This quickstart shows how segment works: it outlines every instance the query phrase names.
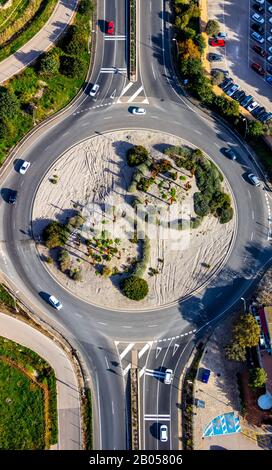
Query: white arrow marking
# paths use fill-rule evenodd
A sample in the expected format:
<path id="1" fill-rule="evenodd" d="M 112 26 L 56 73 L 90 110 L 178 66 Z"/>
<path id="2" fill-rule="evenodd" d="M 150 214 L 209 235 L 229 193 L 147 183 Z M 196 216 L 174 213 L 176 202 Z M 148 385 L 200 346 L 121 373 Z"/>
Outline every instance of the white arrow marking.
<path id="1" fill-rule="evenodd" d="M 110 99 L 112 99 L 112 101 L 115 97 L 116 93 L 116 88 L 112 94 L 111 93 Z"/>
<path id="2" fill-rule="evenodd" d="M 179 344 L 175 343 L 172 356 L 174 356 L 174 355 L 179 347 Z"/>
<path id="3" fill-rule="evenodd" d="M 156 354 L 155 358 L 157 358 L 162 349 L 161 347 L 157 347 L 156 350 Z"/>

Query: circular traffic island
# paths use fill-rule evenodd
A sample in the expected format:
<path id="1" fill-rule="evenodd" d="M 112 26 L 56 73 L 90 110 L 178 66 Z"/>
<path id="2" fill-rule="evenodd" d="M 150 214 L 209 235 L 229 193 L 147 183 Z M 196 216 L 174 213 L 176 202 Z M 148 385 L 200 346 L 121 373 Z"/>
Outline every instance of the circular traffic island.
<path id="1" fill-rule="evenodd" d="M 32 228 L 42 262 L 56 280 L 75 295 L 91 303 L 110 309 L 135 310 L 160 308 L 174 303 L 204 286 L 223 265 L 231 249 L 235 233 L 235 221 L 232 197 L 227 183 L 219 170 L 212 161 L 200 151 L 177 137 L 159 132 L 143 130 L 115 131 L 114 132 L 92 137 L 74 146 L 59 158 L 45 176 L 37 190 L 33 207 Z"/>

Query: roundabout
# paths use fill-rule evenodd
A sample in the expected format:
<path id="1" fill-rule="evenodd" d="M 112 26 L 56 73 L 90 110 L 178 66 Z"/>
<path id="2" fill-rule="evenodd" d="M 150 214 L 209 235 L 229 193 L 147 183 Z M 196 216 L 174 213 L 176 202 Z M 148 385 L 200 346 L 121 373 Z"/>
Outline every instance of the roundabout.
<path id="1" fill-rule="evenodd" d="M 103 308 L 111 305 L 112 310 L 135 310 L 156 309 L 173 305 L 185 297 L 191 296 L 202 284 L 207 284 L 223 265 L 234 242 L 235 218 L 224 225 L 212 214 L 200 219 L 194 211 L 194 195 L 198 190 L 194 174 L 178 166 L 165 155 L 165 150 L 175 147 L 194 152 L 193 148 L 181 139 L 171 135 L 142 129 L 130 131 L 109 132 L 100 136 L 95 136 L 76 145 L 63 154 L 48 171 L 37 190 L 33 207 L 32 222 L 33 237 L 37 242 L 37 248 L 44 265 L 58 283 L 62 285 L 77 297 Z M 131 301 L 123 295 L 119 285 L 123 278 L 139 270 L 139 263 L 143 264 L 142 257 L 146 258 L 140 272 L 149 284 L 148 297 L 140 302 Z M 72 226 L 68 239 L 62 248 L 56 243 L 48 248 L 37 241 L 43 239 L 43 232 L 51 221 L 57 221 L 64 226 L 77 215 L 82 217 L 79 226 Z M 141 166 L 128 166 L 126 154 L 137 145 L 145 146 L 148 154 Z M 153 187 L 145 190 L 137 190 L 133 178 L 141 172 L 143 182 L 151 181 Z M 225 195 L 229 192 L 223 179 L 222 186 Z M 159 168 L 163 161 L 169 169 Z M 209 160 L 204 157 L 207 165 Z"/>

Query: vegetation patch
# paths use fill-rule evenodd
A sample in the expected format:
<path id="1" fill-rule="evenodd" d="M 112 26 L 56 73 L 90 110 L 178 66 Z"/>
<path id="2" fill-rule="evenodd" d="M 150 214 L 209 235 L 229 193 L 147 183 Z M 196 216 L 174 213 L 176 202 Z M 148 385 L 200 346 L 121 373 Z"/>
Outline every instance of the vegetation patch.
<path id="1" fill-rule="evenodd" d="M 123 292 L 125 296 L 133 300 L 134 300 L 138 301 L 143 299 L 147 296 L 148 292 L 148 285 L 146 280 L 138 277 L 134 275 L 127 278 L 122 281 L 121 286 Z"/>
<path id="2" fill-rule="evenodd" d="M 0 336 L 0 447 L 3 449 L 17 450 L 22 449 L 44 449 L 57 442 L 57 408 L 56 381 L 54 372 L 48 363 L 31 350 Z"/>
<path id="3" fill-rule="evenodd" d="M 0 102 L 6 103 L 3 109 L 0 105 L 0 164 L 4 161 L 10 148 L 14 146 L 32 127 L 68 104 L 77 93 L 84 82 L 89 65 L 88 41 L 90 30 L 90 20 L 92 8 L 92 3 L 82 0 L 79 9 L 76 14 L 74 24 L 72 28 L 73 34 L 69 28 L 56 46 L 39 58 L 35 64 L 26 68 L 22 73 L 9 80 L 5 86 L 0 88 Z M 77 53 L 79 41 L 81 45 L 80 60 Z M 3 111 L 8 109 L 11 103 L 15 112 Z"/>

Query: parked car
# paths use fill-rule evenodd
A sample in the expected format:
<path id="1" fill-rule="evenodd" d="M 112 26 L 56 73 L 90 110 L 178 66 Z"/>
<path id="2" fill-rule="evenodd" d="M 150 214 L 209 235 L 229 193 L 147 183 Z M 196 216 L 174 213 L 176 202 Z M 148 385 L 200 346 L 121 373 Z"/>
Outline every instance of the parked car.
<path id="1" fill-rule="evenodd" d="M 223 73 L 225 77 L 228 77 L 229 76 L 229 72 L 228 70 L 224 70 L 219 68 L 213 68 L 211 72 L 212 75 L 219 72 Z"/>
<path id="2" fill-rule="evenodd" d="M 115 30 L 115 26 L 113 21 L 109 21 L 108 23 L 107 21 L 107 34 L 113 35 Z"/>
<path id="3" fill-rule="evenodd" d="M 225 39 L 227 37 L 227 33 L 225 32 L 219 32 L 216 36 L 215 34 L 215 38 L 218 39 Z"/>
<path id="4" fill-rule="evenodd" d="M 264 0 L 255 0 L 255 2 L 262 5 L 263 3 L 264 5 Z"/>
<path id="5" fill-rule="evenodd" d="M 267 73 L 268 73 L 272 74 L 272 67 L 271 66 L 267 66 L 266 69 Z"/>
<path id="6" fill-rule="evenodd" d="M 258 103 L 255 101 L 251 102 L 247 107 L 247 110 L 250 112 L 252 112 L 256 107 L 257 109 Z"/>
<path id="7" fill-rule="evenodd" d="M 92 88 L 91 89 L 90 93 L 89 93 L 91 97 L 97 96 L 95 95 L 97 94 L 99 90 L 99 86 L 98 84 L 94 84 Z"/>
<path id="8" fill-rule="evenodd" d="M 239 102 L 240 103 L 241 101 L 245 96 L 246 95 L 244 91 L 242 90 L 237 91 L 235 94 L 234 94 L 232 98 Z"/>
<path id="9" fill-rule="evenodd" d="M 224 47 L 225 45 L 225 41 L 222 39 L 210 39 L 209 44 L 214 47 Z"/>
<path id="10" fill-rule="evenodd" d="M 260 186 L 261 183 L 260 182 L 259 178 L 255 175 L 251 173 L 249 175 L 248 173 L 248 178 L 250 181 L 254 186 Z"/>
<path id="11" fill-rule="evenodd" d="M 259 74 L 263 76 L 265 75 L 265 71 L 261 65 L 257 63 L 252 63 L 251 65 L 252 69 L 258 73 Z"/>
<path id="12" fill-rule="evenodd" d="M 166 369 L 165 373 L 164 382 L 166 384 L 171 384 L 173 379 L 173 370 L 171 369 Z"/>
<path id="13" fill-rule="evenodd" d="M 272 76 L 267 76 L 266 79 L 267 83 L 270 85 L 272 85 Z"/>
<path id="14" fill-rule="evenodd" d="M 260 34 L 263 34 L 264 32 L 264 28 L 259 24 L 253 23 L 251 26 L 252 29 Z"/>
<path id="15" fill-rule="evenodd" d="M 267 61 L 270 63 L 272 63 L 272 55 L 271 55 L 267 57 Z"/>
<path id="16" fill-rule="evenodd" d="M 161 425 L 160 428 L 160 441 L 163 442 L 167 442 L 168 438 L 168 429 L 167 425 Z"/>
<path id="17" fill-rule="evenodd" d="M 237 155 L 233 149 L 231 148 L 227 148 L 225 149 L 224 150 L 224 154 L 229 158 L 234 161 L 237 159 Z"/>
<path id="18" fill-rule="evenodd" d="M 264 11 L 264 7 L 258 4 L 253 4 L 252 8 L 259 13 L 262 13 Z"/>
<path id="19" fill-rule="evenodd" d="M 233 84 L 233 79 L 231 78 L 227 78 L 219 85 L 223 90 L 226 89 L 229 85 Z"/>
<path id="20" fill-rule="evenodd" d="M 51 305 L 58 310 L 62 309 L 63 306 L 62 305 L 60 302 L 55 296 L 51 295 L 48 300 Z"/>
<path id="21" fill-rule="evenodd" d="M 15 205 L 17 200 L 17 191 L 13 190 L 10 190 L 9 193 L 8 199 L 8 203 L 13 204 L 11 205 Z"/>
<path id="22" fill-rule="evenodd" d="M 265 113 L 258 118 L 261 122 L 266 122 L 272 119 L 272 114 L 270 111 L 269 113 L 267 112 Z"/>
<path id="23" fill-rule="evenodd" d="M 271 45 L 268 49 L 268 52 L 272 54 L 272 47 Z"/>
<path id="24" fill-rule="evenodd" d="M 223 60 L 223 56 L 219 54 L 213 53 L 209 53 L 208 55 L 208 59 L 210 62 L 215 61 L 219 61 Z"/>
<path id="25" fill-rule="evenodd" d="M 272 43 L 272 36 L 268 36 L 270 37 L 267 37 L 267 41 L 271 43 Z"/>
<path id="26" fill-rule="evenodd" d="M 132 109 L 132 114 L 139 115 L 145 115 L 146 113 L 146 109 L 144 108 L 136 107 Z"/>
<path id="27" fill-rule="evenodd" d="M 208 383 L 210 376 L 211 371 L 208 369 L 204 369 L 203 373 L 202 374 L 201 381 L 204 383 Z"/>
<path id="28" fill-rule="evenodd" d="M 256 13 L 255 12 L 252 16 L 252 19 L 258 23 L 261 24 L 265 23 L 264 22 L 264 18 L 260 15 Z"/>
<path id="29" fill-rule="evenodd" d="M 239 89 L 239 85 L 237 84 L 233 84 L 226 92 L 226 93 L 228 96 L 232 96 L 235 92 L 235 91 Z"/>
<path id="30" fill-rule="evenodd" d="M 266 57 L 267 55 L 266 51 L 256 44 L 254 44 L 252 48 L 256 53 L 263 57 Z"/>
<path id="31" fill-rule="evenodd" d="M 25 174 L 29 168 L 30 166 L 30 162 L 28 161 L 23 161 L 19 169 L 19 173 L 21 174 Z"/>
<path id="32" fill-rule="evenodd" d="M 257 109 L 256 107 L 254 111 L 253 110 L 253 114 L 257 119 L 258 117 L 258 116 L 267 111 L 265 109 L 264 107 L 260 107 L 260 105 Z"/>
<path id="33" fill-rule="evenodd" d="M 268 10 L 272 15 L 272 6 L 270 6 L 269 5 Z"/>
<path id="34" fill-rule="evenodd" d="M 253 99 L 254 98 L 250 95 L 246 95 L 243 100 L 242 100 L 240 104 L 242 105 L 240 106 L 246 107 Z"/>
<path id="35" fill-rule="evenodd" d="M 253 39 L 258 42 L 260 43 L 264 43 L 264 38 L 258 33 L 254 31 L 254 32 L 251 33 L 251 35 L 252 39 Z"/>

